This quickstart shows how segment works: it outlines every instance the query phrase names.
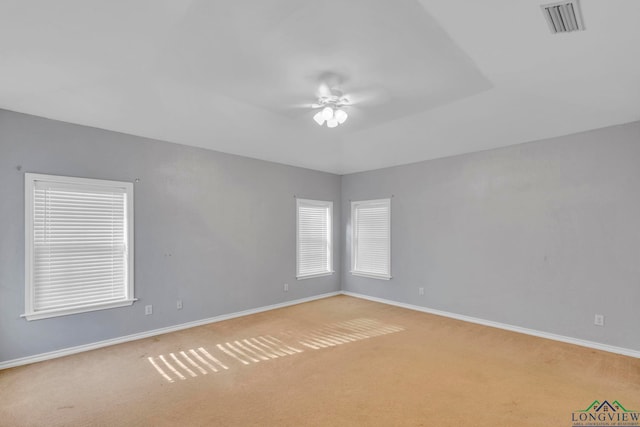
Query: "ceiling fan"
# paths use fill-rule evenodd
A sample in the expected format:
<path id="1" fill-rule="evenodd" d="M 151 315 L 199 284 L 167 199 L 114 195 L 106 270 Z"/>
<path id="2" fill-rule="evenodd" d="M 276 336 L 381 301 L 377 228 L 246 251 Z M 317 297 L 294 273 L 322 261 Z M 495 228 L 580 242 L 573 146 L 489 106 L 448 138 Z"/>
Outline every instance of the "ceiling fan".
<path id="1" fill-rule="evenodd" d="M 321 126 L 325 125 L 329 128 L 334 128 L 346 122 L 349 116 L 348 112 L 352 110 L 355 106 L 383 102 L 383 97 L 380 91 L 352 92 L 344 92 L 342 86 L 344 79 L 336 73 L 326 72 L 319 76 L 318 81 L 319 81 L 318 88 L 316 92 L 316 101 L 310 104 L 303 104 L 302 107 L 314 110 L 318 110 L 313 116 L 314 121 Z"/>
<path id="2" fill-rule="evenodd" d="M 345 122 L 348 118 L 348 114 L 344 107 L 350 106 L 351 102 L 348 96 L 344 94 L 337 88 L 331 89 L 326 83 L 322 83 L 318 90 L 318 98 L 317 103 L 312 104 L 310 108 L 321 109 L 312 117 L 317 124 L 321 126 L 326 122 L 327 128 L 333 128 Z"/>

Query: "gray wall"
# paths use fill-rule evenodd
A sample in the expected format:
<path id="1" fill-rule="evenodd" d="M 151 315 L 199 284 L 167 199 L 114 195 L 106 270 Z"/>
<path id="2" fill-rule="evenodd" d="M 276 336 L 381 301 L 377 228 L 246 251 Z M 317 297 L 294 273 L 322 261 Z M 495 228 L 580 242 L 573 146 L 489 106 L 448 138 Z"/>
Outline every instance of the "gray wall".
<path id="1" fill-rule="evenodd" d="M 342 180 L 343 229 L 349 231 L 350 211 L 349 200 L 375 199 L 392 196 L 392 281 L 383 281 L 349 275 L 350 249 L 349 233 L 344 234 L 343 290 L 391 300 L 632 349 L 640 350 L 640 152 L 640 122 L 578 134 L 505 148 L 344 176 Z M 606 315 L 605 327 L 594 326 L 595 313 Z M 418 287 L 425 287 L 425 296 L 418 296 Z"/>
<path id="2" fill-rule="evenodd" d="M 239 311 L 340 290 L 340 253 L 337 247 L 334 263 L 337 272 L 334 276 L 295 281 L 295 196 L 334 201 L 335 214 L 334 241 L 340 242 L 340 180 L 339 176 L 90 128 L 0 110 L 0 362 L 8 360 Z M 24 309 L 24 172 L 31 172 L 130 181 L 141 179 L 135 186 L 135 296 L 140 299 L 134 306 L 28 322 L 20 317 Z M 153 304 L 154 315 L 144 316 L 145 304 Z M 175 310 L 178 297 L 183 300 L 184 310 Z M 284 282 L 290 285 L 289 293 L 282 292 Z"/>
<path id="3" fill-rule="evenodd" d="M 370 172 L 339 176 L 74 125 L 0 110 L 0 362 L 22 357 L 334 291 L 345 290 L 504 323 L 640 350 L 640 196 L 640 122 L 533 143 Z M 141 178 L 135 185 L 135 274 L 137 303 L 129 307 L 28 322 L 18 316 L 24 312 L 24 171 L 130 181 Z M 378 198 L 392 196 L 392 281 L 383 281 L 349 275 L 349 201 Z M 334 238 L 346 244 L 342 256 L 337 246 L 334 261 L 336 276 L 295 281 L 295 196 L 335 201 Z M 592 325 L 595 312 L 606 315 L 605 328 Z M 144 316 L 144 304 L 154 304 L 154 315 Z M 184 301 L 184 310 L 174 308 L 178 297 Z M 283 282 L 291 285 L 288 294 L 282 291 Z M 425 287 L 425 296 L 418 296 L 418 287 Z"/>

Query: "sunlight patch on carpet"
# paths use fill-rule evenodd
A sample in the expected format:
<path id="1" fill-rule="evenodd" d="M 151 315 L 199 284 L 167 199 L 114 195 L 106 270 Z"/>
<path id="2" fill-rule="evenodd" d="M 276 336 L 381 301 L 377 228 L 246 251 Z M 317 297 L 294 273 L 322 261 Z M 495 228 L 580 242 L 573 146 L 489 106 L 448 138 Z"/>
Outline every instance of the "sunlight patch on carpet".
<path id="1" fill-rule="evenodd" d="M 350 320 L 326 324 L 310 330 L 289 331 L 278 334 L 282 339 L 272 335 L 268 335 L 229 341 L 217 344 L 209 351 L 202 346 L 195 349 L 183 350 L 147 359 L 156 372 L 169 382 L 173 383 L 177 380 L 185 380 L 188 376 L 192 378 L 229 370 L 231 366 L 244 366 L 294 355 L 304 352 L 299 346 L 314 350 L 327 348 L 393 333 L 403 331 L 404 327 L 383 323 L 369 318 L 359 318 Z"/>
<path id="2" fill-rule="evenodd" d="M 333 323 L 320 328 L 306 332 L 300 333 L 301 338 L 298 342 L 304 346 L 315 350 L 344 344 L 396 332 L 404 331 L 403 327 L 385 324 L 372 319 L 361 318 L 352 320 Z"/>

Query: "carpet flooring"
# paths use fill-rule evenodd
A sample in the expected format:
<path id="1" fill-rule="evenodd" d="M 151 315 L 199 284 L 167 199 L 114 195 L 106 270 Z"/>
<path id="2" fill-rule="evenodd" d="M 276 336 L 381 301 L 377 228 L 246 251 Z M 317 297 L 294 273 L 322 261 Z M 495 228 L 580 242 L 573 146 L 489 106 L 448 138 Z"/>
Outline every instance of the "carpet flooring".
<path id="1" fill-rule="evenodd" d="M 571 426 L 576 413 L 589 407 L 593 401 L 614 403 L 613 410 L 640 411 L 640 360 L 390 306 L 343 295 L 43 362 L 0 371 L 0 425 L 7 426 L 476 426 Z"/>

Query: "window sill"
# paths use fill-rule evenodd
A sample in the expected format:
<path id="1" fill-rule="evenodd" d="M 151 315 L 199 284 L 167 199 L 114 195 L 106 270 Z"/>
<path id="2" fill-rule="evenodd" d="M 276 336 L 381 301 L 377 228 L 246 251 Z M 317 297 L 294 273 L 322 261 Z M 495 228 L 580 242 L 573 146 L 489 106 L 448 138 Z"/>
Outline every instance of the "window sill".
<path id="1" fill-rule="evenodd" d="M 365 272 L 355 271 L 351 271 L 351 275 L 357 276 L 375 279 L 384 280 L 389 280 L 393 277 L 389 275 L 383 275 Z"/>
<path id="2" fill-rule="evenodd" d="M 329 272 L 328 272 L 313 274 L 301 276 L 296 276 L 297 281 L 298 280 L 301 280 L 313 278 L 328 276 L 333 275 L 333 273 L 335 272 L 331 271 Z"/>
<path id="3" fill-rule="evenodd" d="M 137 299 L 134 299 L 127 300 L 122 300 L 114 302 L 76 307 L 53 310 L 46 310 L 35 312 L 31 312 L 20 315 L 29 321 L 55 317 L 88 312 L 107 309 L 128 306 L 132 305 Z"/>

